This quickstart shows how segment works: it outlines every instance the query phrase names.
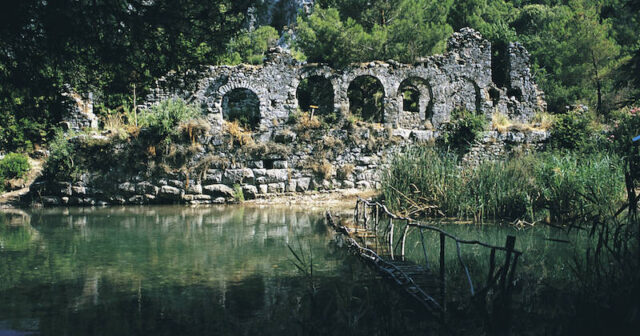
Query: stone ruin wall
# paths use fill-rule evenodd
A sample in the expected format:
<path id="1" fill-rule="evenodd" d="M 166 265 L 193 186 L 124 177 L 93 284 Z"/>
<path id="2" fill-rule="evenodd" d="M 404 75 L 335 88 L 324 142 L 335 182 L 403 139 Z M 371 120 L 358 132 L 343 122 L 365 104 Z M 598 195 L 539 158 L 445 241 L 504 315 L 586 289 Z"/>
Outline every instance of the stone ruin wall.
<path id="1" fill-rule="evenodd" d="M 189 76 L 170 75 L 159 80 L 152 94 L 147 97 L 147 107 L 161 100 L 177 97 L 202 106 L 212 124 L 220 126 L 223 120 L 222 98 L 233 89 L 247 89 L 256 94 L 260 103 L 261 122 L 258 133 L 272 131 L 287 120 L 290 114 L 298 109 L 296 90 L 303 79 L 315 76 L 323 77 L 330 82 L 334 91 L 334 110 L 344 117 L 349 112 L 349 101 L 347 94 L 350 85 L 357 77 L 370 76 L 378 80 L 384 89 L 384 124 L 394 128 L 420 130 L 428 120 L 436 131 L 449 120 L 453 109 L 463 108 L 483 114 L 490 118 L 494 112 L 499 112 L 519 121 L 529 121 L 536 112 L 546 110 L 544 96 L 535 83 L 529 68 L 529 54 L 519 43 L 511 43 L 508 49 L 508 87 L 498 87 L 492 81 L 491 56 L 491 44 L 477 32 L 469 28 L 464 28 L 448 40 L 448 52 L 443 55 L 430 56 L 419 60 L 414 64 L 401 64 L 391 60 L 385 62 L 379 61 L 349 66 L 343 69 L 333 69 L 325 65 L 298 62 L 285 53 L 273 52 L 268 55 L 263 65 L 257 66 L 244 65 L 211 67 L 202 73 L 190 75 L 200 80 L 188 80 Z M 419 114 L 403 111 L 401 86 L 412 81 L 418 81 L 421 100 Z"/>
<path id="2" fill-rule="evenodd" d="M 177 97 L 202 107 L 211 126 L 210 132 L 197 140 L 203 147 L 190 164 L 195 166 L 206 157 L 213 155 L 219 158 L 202 174 L 170 172 L 161 177 L 142 174 L 126 176 L 114 168 L 112 176 L 89 171 L 77 181 L 44 181 L 33 184 L 32 191 L 35 201 L 48 205 L 81 205 L 171 203 L 215 204 L 233 201 L 239 186 L 245 199 L 263 198 L 290 193 L 356 188 L 361 189 L 379 188 L 384 172 L 392 155 L 404 147 L 417 143 L 431 142 L 438 136 L 456 108 L 465 108 L 490 118 L 494 112 L 500 112 L 515 120 L 529 121 L 535 113 L 546 109 L 543 95 L 534 82 L 529 69 L 529 56 L 522 46 L 515 44 L 509 45 L 508 79 L 507 87 L 498 87 L 492 82 L 491 45 L 472 29 L 463 29 L 449 40 L 447 54 L 427 57 L 411 65 L 390 61 L 359 64 L 340 69 L 333 69 L 325 65 L 299 63 L 283 52 L 270 53 L 262 66 L 243 65 L 210 67 L 203 73 L 192 72 L 181 76 L 171 75 L 159 80 L 156 88 L 141 108 L 148 108 L 162 100 Z M 349 129 L 336 127 L 328 130 L 316 130 L 310 139 L 301 139 L 286 122 L 291 114 L 298 110 L 296 91 L 301 81 L 312 76 L 319 76 L 329 81 L 334 91 L 334 112 L 345 119 L 349 112 L 348 90 L 351 83 L 360 76 L 371 76 L 379 80 L 384 90 L 384 125 L 371 125 Z M 291 149 L 287 154 L 268 153 L 246 158 L 225 146 L 223 98 L 234 89 L 248 89 L 256 95 L 260 108 L 260 122 L 253 134 L 254 140 L 269 147 L 281 146 Z M 537 148 L 548 137 L 545 132 L 509 132 L 502 134 L 491 131 L 485 133 L 462 161 L 467 164 L 500 158 L 514 151 L 525 151 Z M 418 112 L 404 111 L 401 86 L 414 78 L 420 94 Z M 329 176 L 322 176 L 308 166 L 327 158 L 333 169 Z M 332 155 L 320 158 L 317 153 L 328 149 Z"/>

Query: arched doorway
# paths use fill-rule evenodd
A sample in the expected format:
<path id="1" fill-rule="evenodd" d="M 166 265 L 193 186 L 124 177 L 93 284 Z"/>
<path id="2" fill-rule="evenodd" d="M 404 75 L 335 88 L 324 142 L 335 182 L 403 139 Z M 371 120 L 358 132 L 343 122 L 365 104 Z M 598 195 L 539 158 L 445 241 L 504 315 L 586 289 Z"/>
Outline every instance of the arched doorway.
<path id="1" fill-rule="evenodd" d="M 355 78 L 350 84 L 348 88 L 347 94 L 349 101 L 349 112 L 355 116 L 366 122 L 384 123 L 384 99 L 385 97 L 384 88 L 380 80 L 372 76 L 364 75 Z"/>
<path id="2" fill-rule="evenodd" d="M 240 126 L 248 130 L 256 130 L 260 123 L 260 102 L 258 96 L 251 90 L 244 88 L 237 88 L 228 92 L 223 96 L 222 103 L 223 119 L 229 122 L 238 122 Z"/>

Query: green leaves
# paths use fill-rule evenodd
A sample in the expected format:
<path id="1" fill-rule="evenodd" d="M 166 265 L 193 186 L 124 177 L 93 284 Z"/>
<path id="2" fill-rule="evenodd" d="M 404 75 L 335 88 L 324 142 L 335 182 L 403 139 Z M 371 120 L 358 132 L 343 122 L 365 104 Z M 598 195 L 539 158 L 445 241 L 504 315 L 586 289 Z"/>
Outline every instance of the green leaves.
<path id="1" fill-rule="evenodd" d="M 427 0 L 405 0 L 398 2 L 380 1 L 374 2 L 360 13 L 353 13 L 353 16 L 341 17 L 341 14 L 352 12 L 345 1 L 340 2 L 341 9 L 316 7 L 315 12 L 307 18 L 298 18 L 298 45 L 311 61 L 328 63 L 338 67 L 357 62 L 392 59 L 410 63 L 418 57 L 444 51 L 445 41 L 454 32 L 446 22 L 450 0 L 443 2 Z"/>

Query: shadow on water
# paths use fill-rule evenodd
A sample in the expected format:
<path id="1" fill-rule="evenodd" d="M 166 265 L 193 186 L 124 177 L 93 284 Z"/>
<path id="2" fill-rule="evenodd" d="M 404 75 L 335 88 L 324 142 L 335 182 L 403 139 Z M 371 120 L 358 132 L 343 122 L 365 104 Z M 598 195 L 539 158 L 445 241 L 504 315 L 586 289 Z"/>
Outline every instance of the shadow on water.
<path id="1" fill-rule="evenodd" d="M 0 213 L 0 335 L 20 335 L 32 333 L 44 335 L 119 335 L 140 334 L 169 335 L 266 335 L 279 334 L 308 335 L 386 335 L 412 332 L 429 333 L 433 327 L 410 302 L 390 289 L 384 282 L 337 246 L 323 220 L 323 214 L 302 209 L 223 207 L 199 208 L 171 207 L 124 207 L 97 209 L 44 209 L 18 213 Z M 297 270 L 287 245 L 300 247 L 313 256 L 314 286 Z"/>

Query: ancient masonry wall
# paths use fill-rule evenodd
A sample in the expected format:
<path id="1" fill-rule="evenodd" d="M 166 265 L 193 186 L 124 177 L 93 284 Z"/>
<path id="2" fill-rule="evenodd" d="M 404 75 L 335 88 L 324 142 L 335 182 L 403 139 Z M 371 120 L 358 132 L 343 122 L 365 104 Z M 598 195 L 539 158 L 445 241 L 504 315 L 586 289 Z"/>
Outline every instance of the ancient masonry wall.
<path id="1" fill-rule="evenodd" d="M 509 47 L 509 77 L 506 89 L 498 87 L 492 82 L 491 65 L 491 45 L 472 29 L 463 29 L 448 41 L 448 53 L 422 59 L 411 65 L 388 61 L 354 65 L 338 70 L 322 65 L 301 63 L 280 52 L 270 53 L 262 66 L 211 67 L 203 73 L 192 72 L 182 76 L 170 75 L 161 79 L 143 107 L 149 107 L 164 99 L 178 97 L 202 107 L 211 126 L 211 130 L 197 139 L 201 149 L 188 164 L 188 170 L 153 174 L 141 172 L 132 175 L 115 164 L 101 172 L 86 172 L 75 181 L 39 181 L 31 187 L 32 200 L 47 205 L 79 205 L 173 203 L 198 204 L 215 204 L 233 201 L 241 194 L 246 199 L 269 197 L 282 194 L 355 188 L 364 189 L 378 188 L 393 154 L 408 146 L 418 143 L 432 143 L 438 136 L 456 108 L 464 108 L 485 115 L 489 120 L 494 112 L 500 112 L 515 120 L 528 121 L 536 112 L 545 110 L 544 98 L 531 77 L 527 51 L 516 43 Z M 301 81 L 312 76 L 319 76 L 329 81 L 334 91 L 334 112 L 344 120 L 349 112 L 348 88 L 359 76 L 372 76 L 380 82 L 384 90 L 384 124 L 318 129 L 301 134 L 286 123 L 290 115 L 298 110 L 296 91 Z M 260 121 L 252 136 L 255 142 L 253 150 L 229 148 L 230 135 L 224 130 L 223 100 L 228 93 L 239 88 L 253 91 L 259 103 Z M 547 133 L 511 131 L 506 133 L 488 132 L 474 145 L 463 161 L 468 164 L 505 157 L 512 153 L 534 149 L 547 139 Z M 403 110 L 402 87 L 408 80 L 420 92 L 419 111 L 411 112 Z M 203 166 L 207 169 L 196 170 L 191 168 Z"/>

